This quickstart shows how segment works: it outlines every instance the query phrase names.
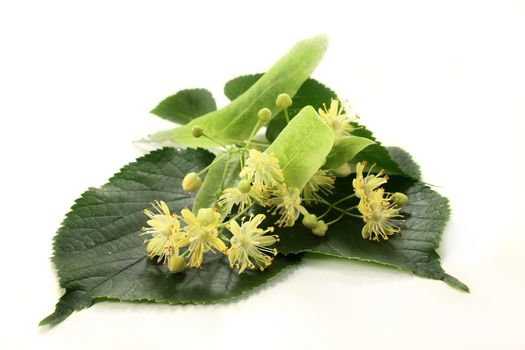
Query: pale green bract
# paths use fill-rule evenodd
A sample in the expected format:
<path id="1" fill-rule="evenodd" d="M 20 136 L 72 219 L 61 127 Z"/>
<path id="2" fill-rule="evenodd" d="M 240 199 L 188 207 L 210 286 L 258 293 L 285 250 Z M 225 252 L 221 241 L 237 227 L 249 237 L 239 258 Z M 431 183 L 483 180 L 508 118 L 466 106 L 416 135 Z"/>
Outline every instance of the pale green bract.
<path id="1" fill-rule="evenodd" d="M 332 149 L 326 158 L 326 162 L 323 166 L 323 168 L 328 169 L 334 169 L 353 159 L 357 154 L 370 145 L 375 144 L 375 142 L 367 138 L 350 135 L 351 136 L 346 136 L 336 139 Z"/>
<path id="2" fill-rule="evenodd" d="M 308 78 L 320 62 L 328 45 L 328 38 L 324 35 L 320 35 L 310 39 L 299 42 L 244 93 L 222 109 L 207 114 L 195 119 L 183 126 L 151 135 L 150 137 L 154 142 L 173 141 L 180 145 L 194 147 L 218 147 L 217 143 L 205 137 L 195 138 L 191 133 L 193 126 L 200 126 L 207 135 L 225 145 L 232 144 L 246 140 L 254 128 L 258 120 L 257 112 L 264 107 L 269 108 L 274 116 L 280 111 L 275 105 L 275 100 L 278 94 L 285 93 L 293 96 Z"/>
<path id="3" fill-rule="evenodd" d="M 240 166 L 238 153 L 232 154 L 227 154 L 219 155 L 214 163 L 209 169 L 200 189 L 195 198 L 193 204 L 193 212 L 198 212 L 199 209 L 204 208 L 208 208 L 216 206 L 217 199 L 225 188 L 232 187 L 239 181 Z"/>
<path id="4" fill-rule="evenodd" d="M 267 150 L 266 152 L 276 157 L 279 161 L 280 166 L 283 171 L 285 183 L 290 187 L 294 187 L 301 190 L 309 180 L 323 164 L 334 143 L 334 136 L 329 126 L 321 119 L 317 113 L 311 106 L 307 106 L 298 113 L 283 130 Z"/>

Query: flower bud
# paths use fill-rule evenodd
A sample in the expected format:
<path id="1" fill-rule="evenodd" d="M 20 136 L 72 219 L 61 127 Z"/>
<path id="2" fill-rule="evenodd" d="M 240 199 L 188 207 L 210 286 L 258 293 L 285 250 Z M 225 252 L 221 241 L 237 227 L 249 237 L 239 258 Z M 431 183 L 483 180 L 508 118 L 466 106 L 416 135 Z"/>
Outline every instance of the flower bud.
<path id="1" fill-rule="evenodd" d="M 168 259 L 168 263 L 167 265 L 170 272 L 177 273 L 182 272 L 185 268 L 186 263 L 184 258 L 182 256 L 176 255 L 178 256 L 170 256 Z"/>
<path id="2" fill-rule="evenodd" d="M 400 192 L 396 192 L 392 197 L 392 201 L 398 206 L 401 207 L 405 205 L 408 201 L 408 197 L 404 194 Z"/>
<path id="3" fill-rule="evenodd" d="M 309 229 L 314 229 L 318 222 L 316 215 L 312 214 L 306 214 L 308 215 L 304 215 L 302 222 L 303 225 Z"/>
<path id="4" fill-rule="evenodd" d="M 202 181 L 197 173 L 193 172 L 187 174 L 184 178 L 182 182 L 182 187 L 184 191 L 189 192 L 193 192 L 197 191 L 201 187 Z"/>
<path id="5" fill-rule="evenodd" d="M 248 193 L 250 190 L 251 189 L 251 185 L 249 181 L 247 180 L 242 180 L 237 184 L 237 188 L 243 193 Z"/>
<path id="6" fill-rule="evenodd" d="M 198 210 L 197 216 L 197 220 L 201 226 L 207 226 L 215 222 L 217 218 L 215 214 L 215 213 L 214 209 L 210 208 L 202 208 Z"/>
<path id="7" fill-rule="evenodd" d="M 313 234 L 318 236 L 321 237 L 325 236 L 326 233 L 328 229 L 328 225 L 322 220 L 319 220 L 315 226 L 312 230 Z"/>
<path id="8" fill-rule="evenodd" d="M 272 114 L 271 110 L 265 107 L 259 110 L 258 115 L 259 119 L 263 122 L 267 122 L 271 120 Z"/>
<path id="9" fill-rule="evenodd" d="M 337 177 L 346 177 L 350 175 L 351 173 L 351 168 L 349 164 L 348 163 L 344 163 L 344 164 L 335 169 L 332 170 L 333 174 Z"/>
<path id="10" fill-rule="evenodd" d="M 277 107 L 281 109 L 285 109 L 291 106 L 292 105 L 292 101 L 291 96 L 285 93 L 282 93 L 277 96 L 276 101 L 275 103 Z"/>
<path id="11" fill-rule="evenodd" d="M 196 138 L 198 138 L 204 135 L 204 131 L 201 127 L 197 126 L 193 126 L 192 131 L 192 135 Z"/>

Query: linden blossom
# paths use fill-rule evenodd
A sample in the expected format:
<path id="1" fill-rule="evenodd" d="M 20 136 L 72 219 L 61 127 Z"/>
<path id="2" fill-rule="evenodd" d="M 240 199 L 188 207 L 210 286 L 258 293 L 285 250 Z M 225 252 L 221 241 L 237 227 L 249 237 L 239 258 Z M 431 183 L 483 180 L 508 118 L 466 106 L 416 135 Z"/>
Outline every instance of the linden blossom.
<path id="1" fill-rule="evenodd" d="M 323 103 L 323 109 L 319 108 L 319 114 L 327 124 L 331 127 L 335 137 L 340 137 L 348 135 L 356 129 L 350 122 L 357 120 L 357 116 L 350 118 L 348 116 L 344 111 L 343 106 L 338 103 L 340 102 L 336 99 L 332 99 L 328 109 Z"/>
<path id="2" fill-rule="evenodd" d="M 383 169 L 376 175 L 370 173 L 373 167 L 369 171 L 366 177 L 363 177 L 363 170 L 367 163 L 363 161 L 356 165 L 356 177 L 353 181 L 353 185 L 356 196 L 360 199 L 358 209 L 361 214 L 365 224 L 362 230 L 362 238 L 378 241 L 380 237 L 387 241 L 389 236 L 401 232 L 400 228 L 392 220 L 398 220 L 403 217 L 399 212 L 399 205 L 405 204 L 407 200 L 406 195 L 400 193 L 393 194 L 385 193 L 384 188 L 380 188 L 380 186 L 387 183 L 388 177 L 383 175 Z"/>
<path id="3" fill-rule="evenodd" d="M 253 182 L 255 186 L 262 190 L 272 186 L 276 183 L 283 181 L 283 172 L 279 166 L 278 159 L 269 154 L 263 153 L 255 149 L 249 149 L 249 157 L 247 158 L 245 167 L 241 171 L 239 176 Z"/>
<path id="4" fill-rule="evenodd" d="M 157 256 L 157 263 L 167 263 L 168 269 L 173 272 L 183 271 L 184 265 L 189 268 L 201 268 L 206 252 L 219 251 L 228 255 L 232 267 L 238 267 L 241 274 L 245 269 L 258 268 L 262 270 L 271 264 L 271 255 L 277 254 L 276 248 L 270 248 L 277 240 L 277 236 L 263 234 L 274 231 L 272 226 L 264 229 L 258 227 L 266 217 L 260 214 L 247 220 L 247 214 L 254 204 L 269 208 L 270 214 L 279 216 L 274 225 L 281 227 L 293 227 L 302 214 L 302 224 L 310 229 L 314 235 L 325 236 L 330 226 L 345 216 L 361 217 L 365 224 L 362 230 L 362 238 L 378 241 L 401 231 L 393 220 L 400 219 L 399 206 L 408 199 L 403 194 L 387 195 L 382 187 L 388 179 L 382 170 L 377 174 L 371 174 L 373 165 L 364 177 L 363 171 L 367 162 L 361 162 L 356 165 L 356 177 L 353 181 L 354 193 L 334 203 L 329 202 L 323 197 L 333 193 L 335 180 L 334 172 L 346 176 L 351 172 L 348 164 L 345 169 L 317 169 L 301 190 L 286 183 L 279 161 L 273 154 L 249 148 L 258 126 L 259 122 L 242 148 L 231 148 L 198 173 L 188 173 L 182 182 L 183 189 L 188 192 L 198 191 L 202 184 L 200 176 L 212 168 L 213 164 L 234 153 L 240 153 L 238 160 L 242 166 L 239 172 L 240 181 L 234 186 L 224 189 L 214 204 L 221 209 L 225 218 L 232 214 L 234 207 L 237 206 L 237 215 L 223 222 L 217 208 L 199 208 L 196 215 L 187 209 L 183 209 L 180 216 L 171 214 L 165 202 L 154 202 L 158 215 L 146 209 L 145 214 L 150 218 L 147 222 L 150 227 L 143 229 L 143 234 L 150 234 L 153 238 L 146 240 L 148 256 Z M 319 112 L 325 122 L 337 136 L 347 135 L 353 129 L 348 118 L 342 111 L 337 100 L 332 100 L 330 108 Z M 318 217 L 309 213 L 302 201 L 307 204 L 327 205 L 329 209 Z M 285 110 L 293 103 L 287 94 L 279 94 L 276 104 Z M 360 199 L 359 205 L 349 208 L 340 208 L 341 204 L 354 196 Z M 340 212 L 339 218 L 326 223 L 323 217 L 333 210 Z M 272 116 L 268 109 L 263 109 L 258 112 L 259 121 L 266 121 Z M 195 128 L 195 138 L 205 135 L 203 128 Z M 226 227 L 233 235 L 229 240 L 221 232 Z M 361 214 L 351 213 L 355 208 Z M 186 225 L 181 228 L 179 219 Z M 241 225 L 236 222 L 240 217 Z M 229 241 L 230 249 L 225 245 Z"/>
<path id="5" fill-rule="evenodd" d="M 257 267 L 262 271 L 271 264 L 272 257 L 264 253 L 277 255 L 277 250 L 274 248 L 267 248 L 279 240 L 277 235 L 264 235 L 269 232 L 273 232 L 273 227 L 269 227 L 264 230 L 258 227 L 265 219 L 265 214 L 259 214 L 254 217 L 253 216 L 247 221 L 242 221 L 241 226 L 234 220 L 230 221 L 228 228 L 232 233 L 231 244 L 228 254 L 229 261 L 231 267 L 240 268 L 239 273 L 242 273 L 247 267 L 253 269 Z"/>

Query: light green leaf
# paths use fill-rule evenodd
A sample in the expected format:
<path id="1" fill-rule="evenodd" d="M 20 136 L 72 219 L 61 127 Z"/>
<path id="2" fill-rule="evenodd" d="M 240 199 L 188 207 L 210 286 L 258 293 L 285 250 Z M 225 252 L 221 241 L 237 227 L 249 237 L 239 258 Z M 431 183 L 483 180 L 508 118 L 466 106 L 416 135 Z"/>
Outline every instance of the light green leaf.
<path id="1" fill-rule="evenodd" d="M 240 275 L 229 268 L 228 259 L 220 254 L 208 254 L 201 269 L 191 269 L 179 274 L 170 274 L 166 267 L 147 259 L 143 236 L 139 235 L 140 229 L 146 222 L 147 217 L 143 214 L 143 208 L 149 208 L 152 200 L 164 200 L 172 210 L 177 212 L 186 207 L 190 207 L 194 196 L 181 190 L 182 178 L 189 172 L 198 172 L 211 162 L 213 155 L 205 150 L 180 150 L 166 148 L 151 153 L 126 166 L 101 188 L 88 190 L 76 202 L 64 221 L 54 240 L 54 252 L 53 261 L 56 267 L 61 287 L 66 290 L 56 306 L 55 312 L 41 321 L 41 325 L 53 325 L 65 320 L 73 311 L 89 307 L 95 302 L 104 300 L 141 301 L 175 304 L 220 302 L 241 296 L 264 284 L 287 267 L 297 264 L 300 258 L 296 256 L 288 257 L 277 256 L 272 265 L 264 271 L 246 271 Z"/>
<path id="2" fill-rule="evenodd" d="M 375 143 L 375 142 L 367 138 L 355 136 L 350 135 L 336 139 L 334 142 L 334 146 L 326 158 L 326 162 L 323 166 L 323 168 L 328 169 L 334 169 L 348 162 L 354 158 L 357 154 L 367 147 Z"/>
<path id="3" fill-rule="evenodd" d="M 224 108 L 193 120 L 185 126 L 151 135 L 151 139 L 156 142 L 170 140 L 186 146 L 217 147 L 216 143 L 204 137 L 194 138 L 191 133 L 192 127 L 197 125 L 203 128 L 206 134 L 224 144 L 233 144 L 247 139 L 258 121 L 257 113 L 261 108 L 266 107 L 270 109 L 274 115 L 280 111 L 275 105 L 275 100 L 278 94 L 285 93 L 293 96 L 319 63 L 327 47 L 328 41 L 326 36 L 321 35 L 313 38 L 299 42 L 245 92 Z"/>
<path id="4" fill-rule="evenodd" d="M 202 208 L 213 208 L 216 204 L 218 198 L 224 189 L 226 188 L 235 186 L 240 179 L 239 177 L 240 167 L 240 160 L 239 153 L 233 154 L 225 154 L 217 156 L 222 157 L 213 164 L 208 171 L 201 187 L 195 198 L 193 205 L 193 211 L 196 212 Z"/>
<path id="5" fill-rule="evenodd" d="M 178 92 L 174 95 L 168 97 L 159 103 L 151 112 L 151 113 L 168 120 L 180 124 L 185 124 L 196 118 L 216 110 L 217 109 L 215 101 L 211 93 L 205 89 L 186 89 Z"/>
<path id="6" fill-rule="evenodd" d="M 289 187 L 295 187 L 301 190 L 309 180 L 323 164 L 327 155 L 333 146 L 334 138 L 332 131 L 311 106 L 307 106 L 300 111 L 265 152 L 274 155 L 279 161 L 280 166 L 283 171 L 285 181 Z"/>

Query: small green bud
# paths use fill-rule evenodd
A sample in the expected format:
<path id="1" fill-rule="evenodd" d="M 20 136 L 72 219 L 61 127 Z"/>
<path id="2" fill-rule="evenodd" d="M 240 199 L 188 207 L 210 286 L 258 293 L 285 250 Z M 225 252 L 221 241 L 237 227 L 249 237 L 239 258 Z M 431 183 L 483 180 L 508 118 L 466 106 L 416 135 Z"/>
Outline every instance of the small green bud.
<path id="1" fill-rule="evenodd" d="M 291 106 L 292 105 L 292 101 L 291 96 L 285 93 L 282 93 L 277 96 L 276 101 L 275 103 L 277 107 L 281 109 L 285 109 Z"/>
<path id="2" fill-rule="evenodd" d="M 269 122 L 272 116 L 272 113 L 270 109 L 265 107 L 259 110 L 258 115 L 259 119 L 263 122 Z"/>
<path id="3" fill-rule="evenodd" d="M 404 194 L 400 192 L 395 192 L 392 198 L 393 203 L 394 203 L 400 207 L 403 207 L 408 201 L 408 197 Z"/>
<path id="4" fill-rule="evenodd" d="M 210 208 L 202 208 L 198 210 L 197 216 L 197 220 L 200 224 L 202 226 L 207 226 L 215 222 L 216 221 L 216 217 L 214 209 Z"/>
<path id="5" fill-rule="evenodd" d="M 316 215 L 312 214 L 306 214 L 308 215 L 304 215 L 302 222 L 303 225 L 309 229 L 314 229 L 318 222 Z"/>
<path id="6" fill-rule="evenodd" d="M 181 256 L 172 256 L 168 258 L 168 268 L 170 272 L 177 273 L 182 272 L 185 268 L 186 263 L 184 258 Z"/>
<path id="7" fill-rule="evenodd" d="M 318 236 L 321 237 L 325 236 L 326 233 L 328 229 L 328 225 L 322 220 L 319 220 L 315 226 L 312 230 L 313 234 Z"/>
<path id="8" fill-rule="evenodd" d="M 184 178 L 182 182 L 182 187 L 184 191 L 189 192 L 194 192 L 200 189 L 201 185 L 202 185 L 202 181 L 197 173 L 193 172 L 187 174 Z"/>
<path id="9" fill-rule="evenodd" d="M 192 135 L 196 138 L 198 138 L 204 135 L 204 131 L 201 127 L 197 126 L 193 126 L 192 131 Z"/>
<path id="10" fill-rule="evenodd" d="M 346 177 L 350 175 L 351 173 L 351 168 L 349 164 L 348 163 L 344 163 L 344 164 L 337 168 L 332 170 L 333 174 L 337 177 Z"/>
<path id="11" fill-rule="evenodd" d="M 251 189 L 251 185 L 249 181 L 247 180 L 242 180 L 237 184 L 237 188 L 243 193 L 248 193 L 250 190 Z"/>

